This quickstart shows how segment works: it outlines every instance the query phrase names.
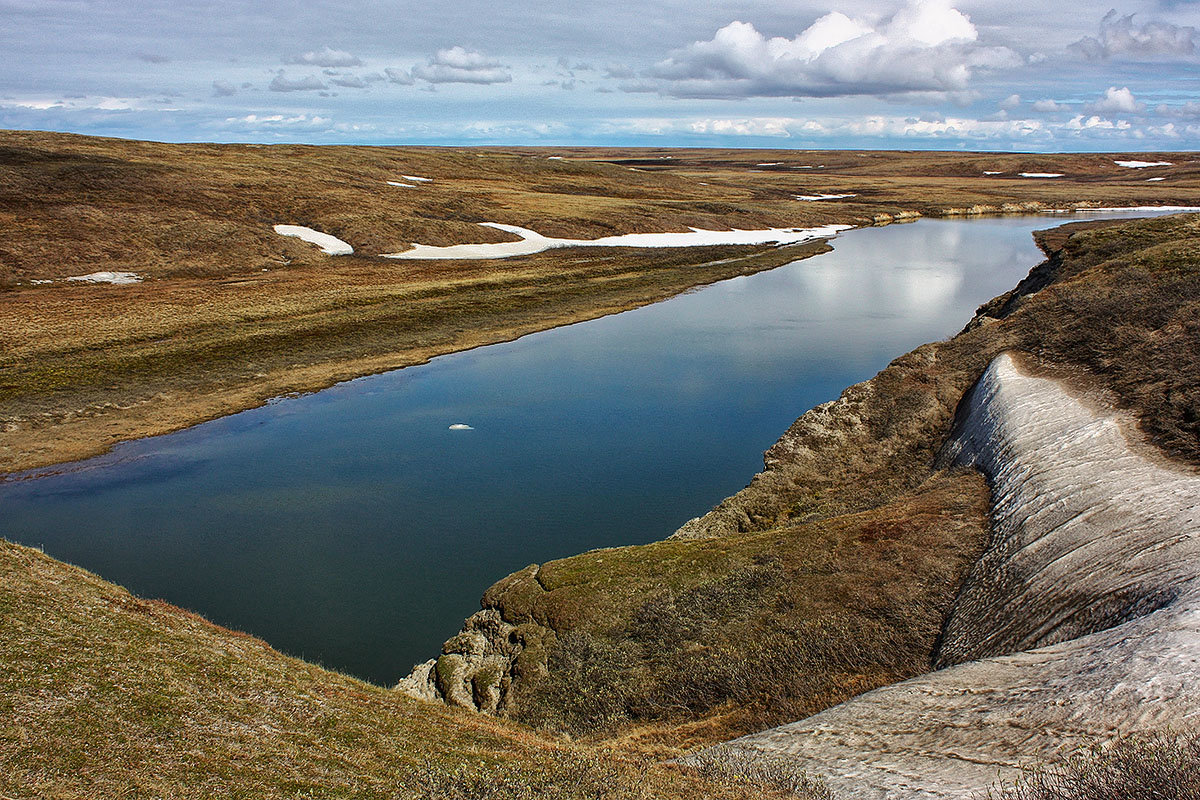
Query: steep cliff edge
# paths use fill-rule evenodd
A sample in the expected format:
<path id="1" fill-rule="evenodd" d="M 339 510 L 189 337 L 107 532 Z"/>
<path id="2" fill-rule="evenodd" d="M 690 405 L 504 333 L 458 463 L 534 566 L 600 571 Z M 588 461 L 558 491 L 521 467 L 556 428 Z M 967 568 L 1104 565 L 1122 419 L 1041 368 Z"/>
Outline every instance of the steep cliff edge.
<path id="1" fill-rule="evenodd" d="M 496 686 L 499 711 L 562 731 L 606 735 L 648 726 L 677 746 L 711 742 L 799 719 L 866 691 L 927 673 L 938 656 L 943 624 L 988 539 L 988 491 L 976 473 L 951 467 L 938 456 L 951 433 L 960 400 L 1001 352 L 1024 352 L 1055 376 L 1086 376 L 1137 422 L 1147 441 L 1181 462 L 1200 463 L 1200 230 L 1200 216 L 1181 216 L 1105 225 L 1069 225 L 1038 237 L 1049 256 L 1018 288 L 986 304 L 958 337 L 919 348 L 835 400 L 803 415 L 766 454 L 765 468 L 748 487 L 669 540 L 645 546 L 598 551 L 526 569 L 496 584 L 484 597 L 485 616 L 502 619 L 505 640 L 461 636 L 448 644 L 442 678 L 430 663 L 404 684 L 409 691 L 429 697 L 446 696 L 437 681 L 457 675 L 456 697 L 487 708 L 493 694 L 475 685 Z M 1110 620 L 1151 608 L 1162 599 L 1136 593 L 1085 601 L 1091 609 L 1056 634 L 1070 636 L 1087 620 Z M 957 625 L 974 630 L 966 616 L 948 626 L 942 658 L 976 657 L 953 644 Z M 466 633 L 486 630 L 472 622 Z"/>
<path id="2" fill-rule="evenodd" d="M 1007 353 L 995 359 L 965 402 L 948 452 L 954 460 L 978 466 L 987 476 L 993 492 L 993 539 L 968 579 L 950 617 L 938 661 L 952 663 L 981 658 L 874 691 L 802 721 L 737 740 L 719 753 L 734 764 L 785 755 L 795 764 L 827 778 L 831 788 L 865 798 L 971 798 L 1033 757 L 1048 758 L 1132 732 L 1165 732 L 1196 723 L 1195 689 L 1200 679 L 1200 473 L 1166 461 L 1144 443 L 1134 420 L 1071 393 L 1061 382 L 1024 373 Z"/>

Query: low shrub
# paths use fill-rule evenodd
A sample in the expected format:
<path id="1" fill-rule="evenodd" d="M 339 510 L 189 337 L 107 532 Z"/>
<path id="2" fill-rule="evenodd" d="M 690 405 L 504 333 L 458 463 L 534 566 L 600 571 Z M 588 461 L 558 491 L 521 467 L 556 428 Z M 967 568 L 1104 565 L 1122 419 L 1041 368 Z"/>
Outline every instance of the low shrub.
<path id="1" fill-rule="evenodd" d="M 1020 777 L 1014 785 L 1000 788 L 997 793 L 987 793 L 994 800 L 1200 800 L 1200 732 L 1186 735 L 1141 737 L 1129 737 L 1110 747 L 1094 749 L 1067 759 L 1059 764 L 1032 768 Z"/>

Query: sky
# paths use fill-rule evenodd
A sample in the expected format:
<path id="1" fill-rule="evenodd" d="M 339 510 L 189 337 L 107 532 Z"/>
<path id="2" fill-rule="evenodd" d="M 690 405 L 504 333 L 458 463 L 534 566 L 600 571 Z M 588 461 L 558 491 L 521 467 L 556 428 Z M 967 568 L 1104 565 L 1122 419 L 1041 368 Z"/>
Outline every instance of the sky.
<path id="1" fill-rule="evenodd" d="M 0 128 L 51 130 L 152 140 L 465 145 L 617 145 L 800 148 L 891 148 L 1045 151 L 1140 151 L 1197 149 L 1200 134 L 1200 0 L 1136 0 L 1115 5 L 1057 0 L 878 0 L 874 2 L 675 0 L 459 0 L 446 4 L 398 0 L 0 0 L 0 43 L 6 56 L 0 78 Z"/>

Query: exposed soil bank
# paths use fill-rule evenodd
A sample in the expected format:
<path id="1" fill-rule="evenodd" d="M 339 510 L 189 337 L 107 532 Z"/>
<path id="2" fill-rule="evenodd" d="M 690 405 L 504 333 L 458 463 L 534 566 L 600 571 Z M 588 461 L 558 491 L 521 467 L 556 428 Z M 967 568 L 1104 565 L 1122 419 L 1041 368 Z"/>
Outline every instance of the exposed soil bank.
<path id="1" fill-rule="evenodd" d="M 832 789 L 865 798 L 919 799 L 976 797 L 998 778 L 1012 778 L 1031 757 L 1051 761 L 1127 734 L 1170 733 L 1194 721 L 1194 688 L 1200 680 L 1200 592 L 1195 565 L 1200 554 L 1200 475 L 1149 451 L 1131 419 L 1078 397 L 1057 380 L 1027 375 L 1007 353 L 994 360 L 963 406 L 947 457 L 981 468 L 992 487 L 992 542 L 966 581 L 948 621 L 937 661 L 959 665 L 874 691 L 805 720 L 734 741 L 715 754 L 733 767 L 776 756 L 826 779 Z"/>

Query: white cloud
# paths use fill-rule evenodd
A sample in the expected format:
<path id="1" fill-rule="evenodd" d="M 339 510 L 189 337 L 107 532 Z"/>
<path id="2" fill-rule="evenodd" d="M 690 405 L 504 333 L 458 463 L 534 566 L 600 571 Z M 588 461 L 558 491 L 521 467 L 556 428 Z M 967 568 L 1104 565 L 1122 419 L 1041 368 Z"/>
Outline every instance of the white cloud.
<path id="1" fill-rule="evenodd" d="M 1149 22 L 1137 28 L 1133 23 L 1133 14 L 1122 16 L 1115 9 L 1109 11 L 1101 20 L 1098 36 L 1083 38 L 1070 45 L 1070 49 L 1090 60 L 1107 59 L 1116 55 L 1126 55 L 1134 57 L 1151 58 L 1158 56 L 1192 56 L 1196 51 L 1196 29 L 1190 26 L 1179 26 L 1167 23 Z"/>
<path id="2" fill-rule="evenodd" d="M 213 94 L 214 97 L 223 97 L 230 96 L 236 93 L 237 89 L 231 82 L 223 80 L 215 80 L 212 82 Z"/>
<path id="3" fill-rule="evenodd" d="M 999 108 L 1006 110 L 1011 110 L 1019 107 L 1022 101 L 1020 95 L 1014 93 L 998 103 Z"/>
<path id="4" fill-rule="evenodd" d="M 850 17 L 838 11 L 827 14 L 792 38 L 767 38 L 750 23 L 735 21 L 718 30 L 714 38 L 676 51 L 650 69 L 648 82 L 625 86 L 630 91 L 657 90 L 678 96 L 709 97 L 771 96 L 826 97 L 869 94 L 886 95 L 919 92 L 951 93 L 965 90 L 974 71 L 1020 65 L 1020 58 L 1008 48 L 983 46 L 970 19 L 944 0 L 911 0 L 890 18 L 876 22 Z"/>
<path id="5" fill-rule="evenodd" d="M 323 90 L 328 87 L 317 76 L 308 76 L 296 79 L 290 79 L 286 77 L 281 69 L 274 77 L 268 87 L 270 91 L 281 92 Z"/>
<path id="6" fill-rule="evenodd" d="M 347 51 L 335 50 L 325 46 L 321 51 L 312 51 L 284 58 L 285 63 L 334 68 L 360 66 L 363 62 L 358 58 Z"/>
<path id="7" fill-rule="evenodd" d="M 413 85 L 414 79 L 408 70 L 388 67 L 384 71 L 386 77 L 389 82 L 404 85 Z"/>
<path id="8" fill-rule="evenodd" d="M 317 115 L 300 114 L 296 115 L 285 115 L 281 114 L 265 115 L 249 114 L 241 117 L 229 117 L 225 119 L 223 127 L 244 130 L 255 130 L 284 128 L 297 129 L 325 129 L 330 127 L 331 119 Z"/>
<path id="9" fill-rule="evenodd" d="M 25 109 L 39 111 L 53 110 L 124 111 L 144 110 L 145 106 L 142 99 L 105 96 L 73 96 L 62 98 L 32 98 L 24 99 L 6 98 L 0 101 L 0 107 Z"/>
<path id="10" fill-rule="evenodd" d="M 331 78 L 330 82 L 335 85 L 348 88 L 366 88 L 368 84 L 364 78 L 353 75 L 344 75 L 346 76 L 335 77 Z"/>
<path id="11" fill-rule="evenodd" d="M 1039 113 L 1052 113 L 1065 110 L 1068 107 L 1059 103 L 1052 99 L 1040 99 L 1031 105 L 1032 110 Z"/>
<path id="12" fill-rule="evenodd" d="M 494 84 L 511 82 L 512 77 L 507 67 L 498 61 L 488 58 L 476 51 L 469 51 L 458 45 L 452 48 L 440 50 L 423 65 L 414 66 L 411 71 L 411 77 L 431 83 L 451 83 Z"/>
<path id="13" fill-rule="evenodd" d="M 1159 104 L 1154 111 L 1161 116 L 1187 118 L 1200 118 L 1200 101 L 1190 101 L 1180 105 Z"/>
<path id="14" fill-rule="evenodd" d="M 1137 113 L 1145 109 L 1144 104 L 1138 102 L 1127 86 L 1119 89 L 1111 86 L 1100 99 L 1086 106 L 1087 111 L 1100 114 L 1125 113 Z"/>

